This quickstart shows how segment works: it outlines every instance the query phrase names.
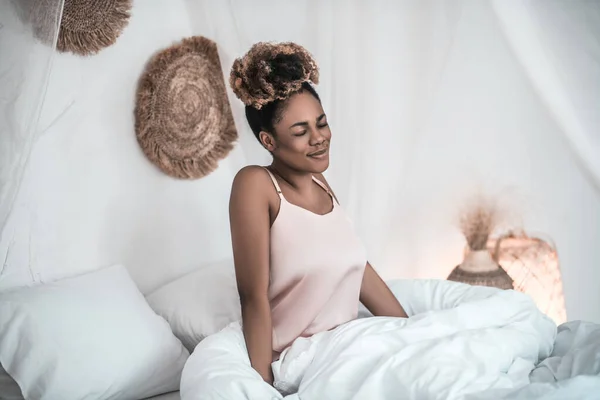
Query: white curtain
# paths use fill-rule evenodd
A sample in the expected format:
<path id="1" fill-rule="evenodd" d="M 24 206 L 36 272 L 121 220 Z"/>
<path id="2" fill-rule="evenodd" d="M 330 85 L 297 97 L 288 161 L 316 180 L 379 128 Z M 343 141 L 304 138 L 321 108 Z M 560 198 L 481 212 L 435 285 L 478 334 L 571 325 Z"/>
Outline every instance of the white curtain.
<path id="1" fill-rule="evenodd" d="M 456 214 L 466 200 L 480 191 L 499 200 L 507 208 L 506 225 L 520 224 L 528 231 L 550 237 L 558 247 L 569 318 L 599 321 L 600 241 L 600 129 L 599 2 L 580 0 L 422 0 L 418 1 L 376 0 L 226 0 L 135 1 L 130 23 L 116 44 L 93 57 L 83 58 L 53 52 L 62 1 L 61 0 L 0 2 L 0 222 L 2 226 L 0 261 L 6 260 L 0 287 L 37 281 L 117 262 L 125 263 L 144 292 L 197 266 L 230 255 L 227 203 L 232 176 L 243 164 L 268 164 L 269 156 L 258 144 L 245 122 L 242 104 L 228 91 L 241 142 L 214 174 L 195 182 L 179 182 L 163 176 L 144 158 L 135 140 L 132 115 L 136 81 L 151 54 L 192 33 L 207 36 L 217 42 L 226 80 L 232 63 L 258 41 L 295 41 L 307 47 L 314 55 L 322 71 L 319 91 L 333 131 L 331 167 L 326 175 L 367 245 L 370 260 L 385 278 L 408 277 L 444 278 L 462 258 L 464 242 L 456 226 Z M 23 19 L 19 4 L 53 4 L 43 19 L 53 40 L 38 40 L 31 20 Z M 49 99 L 44 98 L 50 70 Z"/>
<path id="2" fill-rule="evenodd" d="M 39 118 L 45 99 L 47 86 L 53 60 L 64 0 L 47 0 L 42 3 L 25 0 L 0 1 L 0 235 L 5 236 L 4 228 L 20 186 L 33 144 L 40 132 Z"/>
<path id="3" fill-rule="evenodd" d="M 504 1 L 494 0 L 493 7 L 498 16 L 504 33 L 541 99 L 548 108 L 563 132 L 571 149 L 577 157 L 584 173 L 589 174 L 589 178 L 600 194 L 600 111 L 600 29 L 600 4 L 596 1 L 574 1 L 556 0 L 534 1 Z"/>
<path id="4" fill-rule="evenodd" d="M 352 1 L 257 2 L 231 1 L 226 4 L 213 2 L 189 0 L 187 4 L 196 32 L 212 38 L 219 44 L 224 73 L 227 78 L 234 58 L 241 56 L 256 41 L 295 41 L 307 47 L 314 55 L 320 65 L 321 83 L 318 88 L 333 129 L 332 165 L 326 176 L 334 183 L 334 190 L 354 218 L 374 255 L 383 256 L 395 236 L 404 236 L 403 225 L 393 226 L 396 219 L 401 217 L 402 191 L 406 184 L 406 176 L 415 155 L 414 149 L 427 125 L 430 113 L 452 48 L 463 11 L 463 3 L 459 1 L 438 2 Z M 229 92 L 247 163 L 269 163 L 269 156 L 256 142 L 246 123 L 240 102 Z"/>
<path id="5" fill-rule="evenodd" d="M 457 213 L 464 201 L 481 192 L 498 199 L 506 211 L 505 227 L 520 226 L 533 233 L 548 235 L 557 243 L 563 263 L 570 268 L 565 274 L 567 290 L 576 286 L 577 274 L 598 273 L 591 270 L 600 253 L 588 244 L 600 239 L 598 228 L 600 221 L 600 127 L 599 2 L 590 1 L 502 0 L 398 1 L 240 1 L 219 2 L 190 0 L 186 2 L 194 32 L 214 39 L 219 45 L 224 74 L 227 79 L 232 61 L 257 41 L 295 41 L 309 48 L 322 69 L 319 90 L 333 130 L 331 169 L 326 174 L 344 205 L 349 210 L 367 244 L 372 262 L 386 277 L 444 277 L 461 260 L 463 240 L 455 226 Z M 247 163 L 267 163 L 269 156 L 257 145 L 247 126 L 240 102 L 229 92 Z M 591 239 L 577 243 L 582 236 Z"/>

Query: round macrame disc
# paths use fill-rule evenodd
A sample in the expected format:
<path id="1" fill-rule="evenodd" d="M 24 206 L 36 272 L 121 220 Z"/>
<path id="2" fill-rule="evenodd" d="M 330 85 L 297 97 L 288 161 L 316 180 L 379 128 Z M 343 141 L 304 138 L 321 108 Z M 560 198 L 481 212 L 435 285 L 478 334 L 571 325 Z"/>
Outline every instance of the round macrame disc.
<path id="1" fill-rule="evenodd" d="M 132 0 L 65 0 L 56 49 L 62 52 L 70 52 L 81 55 L 89 55 L 96 54 L 102 49 L 111 45 L 116 41 L 129 21 Z"/>
<path id="2" fill-rule="evenodd" d="M 184 40 L 156 54 L 149 62 L 140 80 L 137 95 L 135 113 L 135 128 L 138 142 L 147 157 L 163 171 L 172 177 L 188 179 L 195 179 L 203 177 L 217 168 L 219 160 L 225 157 L 233 147 L 238 136 L 227 96 L 216 44 L 207 38 L 196 36 Z"/>

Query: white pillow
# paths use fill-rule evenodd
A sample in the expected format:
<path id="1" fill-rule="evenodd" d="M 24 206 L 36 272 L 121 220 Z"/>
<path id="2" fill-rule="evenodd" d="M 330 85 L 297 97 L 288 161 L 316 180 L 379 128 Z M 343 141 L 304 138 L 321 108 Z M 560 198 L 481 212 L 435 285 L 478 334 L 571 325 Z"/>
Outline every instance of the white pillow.
<path id="1" fill-rule="evenodd" d="M 191 353 L 197 344 L 207 336 L 217 332 L 230 323 L 241 319 L 239 296 L 237 290 L 233 261 L 227 260 L 202 267 L 176 280 L 161 287 L 146 297 L 148 302 L 155 312 L 168 321 L 174 334 L 178 337 Z"/>
<path id="2" fill-rule="evenodd" d="M 178 389 L 181 372 L 189 354 L 173 334 L 165 321 L 151 310 L 124 267 L 113 266 L 76 277 L 42 285 L 0 293 L 0 363 L 18 384 L 26 399 L 138 399 L 172 391 Z"/>

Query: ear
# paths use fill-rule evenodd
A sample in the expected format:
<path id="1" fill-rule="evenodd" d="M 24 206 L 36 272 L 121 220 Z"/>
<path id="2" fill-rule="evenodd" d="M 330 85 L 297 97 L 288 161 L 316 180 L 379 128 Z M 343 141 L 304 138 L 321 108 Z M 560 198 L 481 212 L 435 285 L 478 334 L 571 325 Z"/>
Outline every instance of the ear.
<path id="1" fill-rule="evenodd" d="M 275 139 L 273 135 L 265 131 L 261 131 L 259 135 L 259 137 L 260 141 L 264 148 L 268 150 L 269 152 L 273 152 L 276 148 L 276 144 Z"/>

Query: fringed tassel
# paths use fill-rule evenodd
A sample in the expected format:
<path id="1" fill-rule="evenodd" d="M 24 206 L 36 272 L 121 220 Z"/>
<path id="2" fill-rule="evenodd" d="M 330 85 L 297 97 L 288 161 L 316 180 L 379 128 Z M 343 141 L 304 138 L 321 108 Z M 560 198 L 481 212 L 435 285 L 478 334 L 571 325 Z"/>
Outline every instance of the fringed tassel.
<path id="1" fill-rule="evenodd" d="M 197 179 L 212 173 L 218 166 L 218 161 L 226 156 L 233 148 L 238 136 L 227 96 L 216 44 L 207 38 L 198 36 L 184 39 L 179 43 L 154 55 L 149 61 L 144 72 L 139 81 L 135 109 L 135 129 L 138 142 L 147 158 L 169 176 L 181 179 Z M 157 98 L 166 85 L 162 81 L 171 64 L 180 58 L 190 54 L 199 54 L 206 58 L 206 66 L 200 70 L 194 71 L 193 74 L 206 73 L 205 79 L 213 85 L 210 95 L 213 97 L 218 111 L 214 116 L 216 118 L 204 134 L 205 139 L 209 133 L 213 138 L 210 143 L 202 144 L 203 137 L 193 140 L 177 137 L 177 132 L 168 131 L 166 120 L 172 118 L 168 111 L 157 108 Z M 174 147 L 165 146 L 161 141 L 174 143 Z M 210 106 L 204 103 L 196 112 L 202 112 L 201 108 Z"/>
<path id="2" fill-rule="evenodd" d="M 132 4 L 131 0 L 113 0 L 93 1 L 85 0 L 81 1 L 65 0 L 62 20 L 57 43 L 57 49 L 61 52 L 70 52 L 84 56 L 96 54 L 101 50 L 114 44 L 129 22 Z M 83 1 L 93 6 L 82 5 Z"/>

